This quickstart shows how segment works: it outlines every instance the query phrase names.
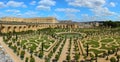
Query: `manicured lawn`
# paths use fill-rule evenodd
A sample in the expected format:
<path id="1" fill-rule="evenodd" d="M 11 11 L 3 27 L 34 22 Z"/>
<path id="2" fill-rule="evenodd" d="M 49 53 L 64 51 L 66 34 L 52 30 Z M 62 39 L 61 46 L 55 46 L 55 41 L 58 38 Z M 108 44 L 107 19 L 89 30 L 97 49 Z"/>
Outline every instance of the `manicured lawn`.
<path id="1" fill-rule="evenodd" d="M 73 38 L 77 37 L 81 37 L 81 34 L 77 33 L 63 33 L 59 35 L 65 37 L 70 38 L 75 37 Z"/>
<path id="2" fill-rule="evenodd" d="M 27 45 L 29 46 L 27 47 L 33 50 L 35 50 L 37 47 L 37 45 L 33 43 L 28 43 Z"/>
<path id="3" fill-rule="evenodd" d="M 52 40 L 50 42 L 54 43 L 56 41 Z"/>
<path id="4" fill-rule="evenodd" d="M 104 46 L 107 44 L 102 44 L 102 47 L 100 49 L 112 50 L 113 49 L 117 48 L 119 46 L 113 45 L 111 44 L 110 46 L 112 47 L 108 47 Z"/>
<path id="5" fill-rule="evenodd" d="M 47 49 L 49 48 L 49 45 L 44 45 L 44 48 Z"/>
<path id="6" fill-rule="evenodd" d="M 22 40 L 21 43 L 21 45 L 23 45 L 28 41 L 26 40 Z"/>
<path id="7" fill-rule="evenodd" d="M 29 41 L 31 42 L 35 42 L 35 39 L 30 39 Z"/>
<path id="8" fill-rule="evenodd" d="M 101 40 L 102 43 L 108 43 L 113 41 L 113 39 L 109 38 Z"/>
<path id="9" fill-rule="evenodd" d="M 90 49 L 89 51 L 91 51 L 95 53 L 95 54 L 99 54 L 105 52 L 103 51 L 102 51 L 94 49 Z"/>
<path id="10" fill-rule="evenodd" d="M 93 40 L 89 40 L 85 42 L 88 43 L 90 46 L 91 44 L 93 48 L 95 48 L 99 47 L 99 45 L 98 41 Z"/>

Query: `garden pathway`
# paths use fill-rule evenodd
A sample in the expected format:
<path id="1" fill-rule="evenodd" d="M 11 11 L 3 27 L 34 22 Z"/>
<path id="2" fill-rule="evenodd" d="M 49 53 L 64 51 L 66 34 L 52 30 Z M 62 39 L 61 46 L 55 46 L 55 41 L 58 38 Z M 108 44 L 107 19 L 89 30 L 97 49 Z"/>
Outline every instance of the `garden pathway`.
<path id="1" fill-rule="evenodd" d="M 6 51 L 10 56 L 13 60 L 15 62 L 23 62 L 13 51 L 13 50 L 8 47 L 3 41 L 2 37 L 0 37 L 0 43 L 4 48 Z"/>
<path id="2" fill-rule="evenodd" d="M 61 45 L 62 45 L 64 40 L 62 40 L 62 41 L 56 50 L 51 59 L 51 62 L 54 58 L 55 60 L 55 55 L 58 54 L 60 47 L 61 49 Z"/>
<path id="3" fill-rule="evenodd" d="M 71 45 L 71 53 L 70 51 L 71 60 L 74 60 L 74 55 L 75 57 L 74 53 L 75 55 L 74 47 L 75 49 L 73 40 L 72 38 Z"/>
<path id="4" fill-rule="evenodd" d="M 60 57 L 58 61 L 60 62 L 64 62 L 62 61 L 67 59 L 66 58 L 68 50 L 69 43 L 69 39 L 66 39 L 66 41 L 61 53 Z"/>

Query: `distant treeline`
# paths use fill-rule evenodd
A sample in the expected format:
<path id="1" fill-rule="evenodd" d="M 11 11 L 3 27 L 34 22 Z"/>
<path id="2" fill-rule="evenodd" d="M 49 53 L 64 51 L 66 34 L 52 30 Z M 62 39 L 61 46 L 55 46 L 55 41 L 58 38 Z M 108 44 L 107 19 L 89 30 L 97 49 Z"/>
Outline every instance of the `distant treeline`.
<path id="1" fill-rule="evenodd" d="M 116 27 L 120 27 L 120 22 L 118 21 L 113 21 L 109 20 L 111 21 L 104 21 L 102 24 L 102 26 L 107 27 L 115 28 Z"/>

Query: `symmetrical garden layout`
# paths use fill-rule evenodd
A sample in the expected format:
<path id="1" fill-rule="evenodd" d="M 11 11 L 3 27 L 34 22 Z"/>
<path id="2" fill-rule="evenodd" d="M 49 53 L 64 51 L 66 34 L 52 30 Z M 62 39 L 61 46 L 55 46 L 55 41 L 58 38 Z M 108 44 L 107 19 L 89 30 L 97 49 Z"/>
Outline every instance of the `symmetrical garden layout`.
<path id="1" fill-rule="evenodd" d="M 21 61 L 26 62 L 62 62 L 73 62 L 77 61 L 80 62 L 89 61 L 104 62 L 117 61 L 115 62 L 119 61 L 120 57 L 120 28 L 108 29 L 100 29 L 96 28 L 92 29 L 88 28 L 90 29 L 81 28 L 75 29 L 69 29 L 51 28 L 47 28 L 45 29 L 38 30 L 36 31 L 32 31 L 20 33 L 12 34 L 8 33 L 7 35 L 3 36 L 3 40 L 6 44 L 7 45 L 11 48 L 16 55 L 17 57 L 21 58 Z"/>

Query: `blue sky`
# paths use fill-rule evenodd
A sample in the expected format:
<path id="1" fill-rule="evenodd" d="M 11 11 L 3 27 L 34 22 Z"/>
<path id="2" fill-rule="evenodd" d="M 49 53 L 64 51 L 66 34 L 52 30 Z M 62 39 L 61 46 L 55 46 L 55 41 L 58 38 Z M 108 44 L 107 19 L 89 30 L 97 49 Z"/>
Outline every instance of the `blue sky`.
<path id="1" fill-rule="evenodd" d="M 59 20 L 66 20 L 81 21 L 79 22 L 86 21 L 100 21 L 107 20 L 120 21 L 120 4 L 119 6 L 120 0 L 0 0 L 0 17 L 22 17 L 26 18 L 35 17 L 55 17 Z"/>

